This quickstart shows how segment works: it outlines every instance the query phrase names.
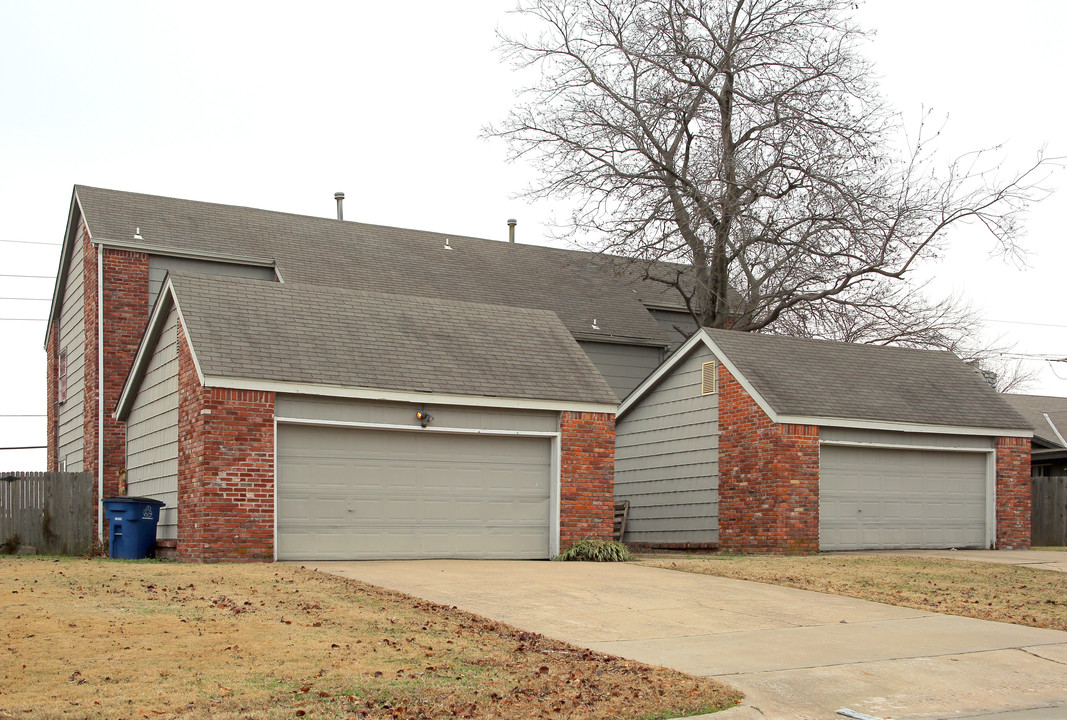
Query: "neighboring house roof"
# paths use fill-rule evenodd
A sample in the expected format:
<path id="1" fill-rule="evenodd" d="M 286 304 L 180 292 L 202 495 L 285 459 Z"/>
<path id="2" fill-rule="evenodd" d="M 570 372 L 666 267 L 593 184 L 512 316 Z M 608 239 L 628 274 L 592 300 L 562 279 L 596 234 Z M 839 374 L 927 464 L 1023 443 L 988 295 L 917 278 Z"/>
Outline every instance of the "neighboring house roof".
<path id="1" fill-rule="evenodd" d="M 1004 394 L 1004 398 L 1027 420 L 1033 429 L 1035 442 L 1049 448 L 1063 448 L 1067 446 L 1067 398 L 1059 397 L 1016 394 Z"/>
<path id="2" fill-rule="evenodd" d="M 707 346 L 775 422 L 851 427 L 988 434 L 1029 435 L 1029 424 L 969 366 L 950 352 L 835 342 L 704 328 L 687 341 L 672 357 L 624 400 L 618 412 L 619 420 L 680 361 L 699 344 Z"/>
<path id="3" fill-rule="evenodd" d="M 165 254 L 179 253 L 205 257 L 246 258 L 257 264 L 273 258 L 283 281 L 553 311 L 576 339 L 667 346 L 670 340 L 641 302 L 646 295 L 655 306 L 670 306 L 672 301 L 659 282 L 643 281 L 633 269 L 620 271 L 615 260 L 593 253 L 419 231 L 241 207 L 109 190 L 77 185 L 73 205 L 83 215 L 95 243 Z"/>
<path id="4" fill-rule="evenodd" d="M 447 397 L 467 396 L 488 399 L 551 401 L 548 406 L 583 405 L 588 409 L 613 410 L 617 399 L 591 361 L 554 313 L 548 311 L 337 289 L 296 283 L 277 283 L 216 276 L 171 274 L 166 282 L 118 406 L 118 417 L 125 418 L 171 304 L 176 305 L 203 385 L 211 386 L 370 397 L 366 394 L 333 392 L 357 389 L 405 393 L 407 398 L 442 404 Z"/>

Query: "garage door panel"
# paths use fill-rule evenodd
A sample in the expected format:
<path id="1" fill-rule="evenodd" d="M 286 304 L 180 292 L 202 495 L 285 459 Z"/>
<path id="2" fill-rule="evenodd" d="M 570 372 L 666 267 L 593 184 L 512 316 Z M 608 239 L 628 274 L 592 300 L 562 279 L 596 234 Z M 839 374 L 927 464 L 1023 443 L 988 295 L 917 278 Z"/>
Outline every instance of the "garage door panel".
<path id="1" fill-rule="evenodd" d="M 550 439 L 512 436 L 464 435 L 285 425 L 279 427 L 278 554 L 280 559 L 337 559 L 460 557 L 545 558 L 549 552 L 552 445 Z"/>
<path id="2" fill-rule="evenodd" d="M 981 547 L 986 543 L 986 455 L 980 453 L 824 446 L 821 453 L 820 484 L 820 548 L 825 550 L 907 548 Z"/>

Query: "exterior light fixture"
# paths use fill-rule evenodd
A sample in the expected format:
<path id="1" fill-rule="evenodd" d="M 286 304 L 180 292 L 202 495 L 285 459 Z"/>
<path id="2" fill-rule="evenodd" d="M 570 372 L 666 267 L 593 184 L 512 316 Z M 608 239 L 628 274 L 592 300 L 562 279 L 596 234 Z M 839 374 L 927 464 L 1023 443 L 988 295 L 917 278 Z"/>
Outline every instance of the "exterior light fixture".
<path id="1" fill-rule="evenodd" d="M 434 420 L 434 417 L 424 409 L 416 412 L 416 418 L 424 429 Z"/>

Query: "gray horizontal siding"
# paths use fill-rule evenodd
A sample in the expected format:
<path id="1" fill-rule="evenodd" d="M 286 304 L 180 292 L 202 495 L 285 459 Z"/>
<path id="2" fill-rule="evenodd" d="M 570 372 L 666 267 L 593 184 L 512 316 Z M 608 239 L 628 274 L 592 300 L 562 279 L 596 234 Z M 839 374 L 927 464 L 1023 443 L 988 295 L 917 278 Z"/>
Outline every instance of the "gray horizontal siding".
<path id="1" fill-rule="evenodd" d="M 630 506 L 625 542 L 653 544 L 718 543 L 718 460 L 717 395 L 701 395 L 701 365 L 714 358 L 703 346 L 682 362 L 620 420 L 617 426 L 615 462 L 615 500 L 629 500 Z"/>
<path id="2" fill-rule="evenodd" d="M 671 351 L 683 343 L 698 327 L 696 320 L 688 313 L 684 312 L 660 310 L 650 310 L 651 314 L 660 326 L 668 335 L 672 342 Z"/>
<path id="3" fill-rule="evenodd" d="M 611 343 L 581 342 L 579 344 L 600 372 L 617 397 L 622 400 L 659 366 L 662 360 L 662 348 Z"/>
<path id="4" fill-rule="evenodd" d="M 141 383 L 126 423 L 127 447 L 127 475 L 128 493 L 133 496 L 151 497 L 166 503 L 161 512 L 157 534 L 160 539 L 177 539 L 178 507 L 177 477 L 178 473 L 178 402 L 177 311 L 172 308 Z"/>
<path id="5" fill-rule="evenodd" d="M 420 426 L 414 415 L 423 406 L 405 403 L 291 395 L 279 395 L 276 401 L 276 416 L 280 418 L 369 423 L 383 425 Z M 556 432 L 559 428 L 559 412 L 444 406 L 426 404 L 426 409 L 434 416 L 433 425 L 438 427 L 522 431 L 529 432 Z"/>
<path id="6" fill-rule="evenodd" d="M 168 272 L 176 272 L 197 273 L 273 281 L 277 278 L 273 267 L 253 266 L 185 258 L 151 255 L 149 259 L 149 305 L 153 306 L 161 289 L 163 280 Z"/>
<path id="7" fill-rule="evenodd" d="M 84 230 L 80 229 L 76 234 L 63 297 L 59 321 L 59 342 L 56 352 L 57 361 L 62 351 L 67 353 L 67 397 L 58 410 L 57 461 L 69 472 L 80 472 L 84 470 L 85 338 L 84 298 L 85 290 L 84 277 L 83 236 Z"/>

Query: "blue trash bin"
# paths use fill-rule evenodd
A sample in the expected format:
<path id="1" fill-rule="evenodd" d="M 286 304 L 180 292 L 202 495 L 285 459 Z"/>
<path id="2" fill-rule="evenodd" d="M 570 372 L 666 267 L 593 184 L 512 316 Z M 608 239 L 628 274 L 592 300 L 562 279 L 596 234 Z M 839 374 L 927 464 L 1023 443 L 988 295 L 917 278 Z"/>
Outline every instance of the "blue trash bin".
<path id="1" fill-rule="evenodd" d="M 165 503 L 155 499 L 140 497 L 111 497 L 103 499 L 105 516 L 109 524 L 109 557 L 115 559 L 142 559 L 147 557 L 155 544 L 157 527 L 161 508 Z"/>

